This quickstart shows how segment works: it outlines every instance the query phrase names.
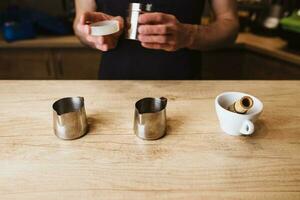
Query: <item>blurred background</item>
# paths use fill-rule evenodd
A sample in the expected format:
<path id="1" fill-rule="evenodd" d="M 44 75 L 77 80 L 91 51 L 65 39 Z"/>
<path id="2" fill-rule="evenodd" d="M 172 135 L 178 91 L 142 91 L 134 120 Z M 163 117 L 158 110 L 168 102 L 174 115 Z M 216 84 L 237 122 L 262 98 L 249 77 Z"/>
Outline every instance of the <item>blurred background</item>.
<path id="1" fill-rule="evenodd" d="M 40 79 L 44 80 L 61 79 L 65 80 L 72 79 L 97 79 L 98 70 L 101 59 L 101 52 L 83 47 L 73 34 L 72 23 L 75 14 L 73 0 L 51 0 L 46 1 L 30 0 L 0 0 L 0 25 L 1 29 L 0 40 L 0 79 L 19 79 L 23 80 L 30 79 Z M 197 75 L 199 79 L 212 80 L 281 80 L 285 79 L 292 80 L 299 80 L 300 76 L 300 0 L 238 0 L 239 14 L 241 26 L 239 36 L 235 45 L 221 50 L 202 53 L 202 68 L 201 73 Z M 208 4 L 202 19 L 202 24 L 210 24 L 214 19 Z"/>

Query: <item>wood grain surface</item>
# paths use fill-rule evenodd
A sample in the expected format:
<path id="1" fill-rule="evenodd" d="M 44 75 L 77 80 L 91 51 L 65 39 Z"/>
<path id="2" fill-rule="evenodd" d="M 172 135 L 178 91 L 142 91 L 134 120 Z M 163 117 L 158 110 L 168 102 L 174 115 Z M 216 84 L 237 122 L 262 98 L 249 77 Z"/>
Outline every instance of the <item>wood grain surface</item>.
<path id="1" fill-rule="evenodd" d="M 147 199 L 151 200 L 156 199 L 224 199 L 228 200 L 243 199 L 270 199 L 274 200 L 285 199 L 300 200 L 300 81 L 239 81 L 235 82 L 193 81 L 182 82 L 178 81 L 63 81 L 0 81 L 0 199 L 41 199 L 45 200 L 62 199 Z M 252 137 L 235 137 L 224 134 L 220 130 L 214 108 L 214 97 L 225 91 L 242 91 L 258 97 L 264 102 L 264 112 L 257 124 L 257 131 Z M 90 133 L 79 140 L 71 141 L 62 141 L 55 136 L 52 129 L 52 102 L 66 96 L 84 96 L 90 125 Z M 162 139 L 157 141 L 143 141 L 133 134 L 133 117 L 135 101 L 148 96 L 160 97 L 164 96 L 169 99 L 168 110 L 168 135 Z"/>

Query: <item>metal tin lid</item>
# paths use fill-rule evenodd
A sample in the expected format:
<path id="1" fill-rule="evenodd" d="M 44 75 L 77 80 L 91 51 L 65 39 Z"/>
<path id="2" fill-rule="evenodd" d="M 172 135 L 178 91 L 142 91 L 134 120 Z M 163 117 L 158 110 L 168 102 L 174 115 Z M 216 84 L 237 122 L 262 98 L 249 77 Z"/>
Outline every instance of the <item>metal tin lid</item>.
<path id="1" fill-rule="evenodd" d="M 120 28 L 119 26 L 119 22 L 116 20 L 105 20 L 107 21 L 102 21 L 95 23 L 91 24 L 91 35 L 94 36 L 103 36 L 113 34 L 119 32 Z"/>
<path id="2" fill-rule="evenodd" d="M 148 4 L 134 3 L 130 3 L 129 8 L 129 10 L 134 11 L 139 11 L 137 12 L 145 11 L 149 12 L 153 11 L 153 6 L 152 4 Z"/>

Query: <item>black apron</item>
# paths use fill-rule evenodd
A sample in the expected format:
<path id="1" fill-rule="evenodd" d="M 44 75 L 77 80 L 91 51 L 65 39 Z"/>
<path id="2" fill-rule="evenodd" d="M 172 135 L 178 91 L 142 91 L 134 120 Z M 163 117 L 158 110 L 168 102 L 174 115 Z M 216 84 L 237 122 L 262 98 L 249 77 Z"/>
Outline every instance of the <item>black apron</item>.
<path id="1" fill-rule="evenodd" d="M 183 80 L 194 79 L 197 74 L 199 74 L 201 63 L 201 55 L 199 51 L 184 49 L 174 52 L 168 52 L 160 50 L 153 50 L 142 47 L 139 41 L 133 41 L 124 39 L 124 36 L 121 36 L 118 45 L 115 49 L 103 53 L 99 74 L 99 79 L 106 80 Z M 128 6 L 130 2 L 141 3 L 153 3 L 156 12 L 162 12 L 175 15 L 181 23 L 195 24 L 199 24 L 201 19 L 202 13 L 204 6 L 204 0 L 97 0 L 98 11 L 115 16 L 122 16 L 126 19 Z"/>

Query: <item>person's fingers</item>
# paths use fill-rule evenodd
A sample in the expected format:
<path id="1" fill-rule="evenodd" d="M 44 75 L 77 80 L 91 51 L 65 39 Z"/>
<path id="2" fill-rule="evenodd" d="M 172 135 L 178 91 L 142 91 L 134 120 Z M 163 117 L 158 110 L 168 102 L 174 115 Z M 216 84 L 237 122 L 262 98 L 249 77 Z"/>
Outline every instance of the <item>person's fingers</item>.
<path id="1" fill-rule="evenodd" d="M 141 41 L 143 43 L 152 43 L 165 44 L 169 44 L 174 39 L 173 36 L 169 35 L 139 35 L 138 37 L 139 41 Z"/>
<path id="2" fill-rule="evenodd" d="M 79 23 L 80 25 L 84 25 L 85 23 L 85 16 L 86 15 L 82 14 L 79 19 Z"/>
<path id="3" fill-rule="evenodd" d="M 173 26 L 163 25 L 140 25 L 138 30 L 139 34 L 152 35 L 163 35 L 170 34 L 175 30 L 171 27 Z"/>
<path id="4" fill-rule="evenodd" d="M 91 33 L 91 29 L 90 25 L 84 25 L 83 27 L 83 31 L 84 33 L 89 35 Z"/>
<path id="5" fill-rule="evenodd" d="M 84 14 L 84 23 L 87 24 L 91 24 L 91 23 L 103 20 L 103 19 L 102 15 L 98 16 L 100 15 L 97 15 L 93 12 L 87 12 L 85 13 Z"/>
<path id="6" fill-rule="evenodd" d="M 86 34 L 89 34 L 90 30 L 89 26 L 85 24 L 85 16 L 83 15 L 79 18 L 79 22 L 77 24 L 77 31 L 78 29 L 81 33 L 82 32 Z"/>
<path id="7" fill-rule="evenodd" d="M 160 50 L 171 51 L 175 51 L 175 49 L 170 45 L 166 44 L 150 43 L 141 43 L 143 47 L 150 49 Z"/>
<path id="8" fill-rule="evenodd" d="M 114 47 L 117 42 L 117 39 L 111 35 L 107 36 L 106 36 L 99 38 L 97 42 L 100 44 L 104 44 L 108 45 L 109 49 L 112 47 Z"/>
<path id="9" fill-rule="evenodd" d="M 107 39 L 105 37 L 99 36 L 101 37 L 96 37 L 96 40 L 97 44 L 102 45 L 107 43 Z"/>
<path id="10" fill-rule="evenodd" d="M 145 13 L 139 16 L 139 23 L 142 24 L 164 24 L 169 22 L 172 21 L 176 20 L 175 16 L 167 14 L 154 12 L 155 13 Z"/>
<path id="11" fill-rule="evenodd" d="M 91 36 L 87 36 L 87 41 L 93 44 L 94 47 L 102 51 L 107 51 L 116 47 L 117 43 L 117 40 L 110 36 L 103 36 L 97 37 Z"/>
<path id="12" fill-rule="evenodd" d="M 90 29 L 90 25 L 85 25 L 88 26 L 88 33 L 86 37 L 87 41 L 88 41 L 93 44 L 94 47 L 102 51 L 107 51 L 116 47 L 118 40 L 123 31 L 124 27 L 124 19 L 121 17 L 120 16 L 116 17 L 109 16 L 109 18 L 106 18 L 107 16 L 106 17 L 101 19 L 105 20 L 109 19 L 109 20 L 113 19 L 119 21 L 120 31 L 117 33 L 105 36 L 94 36 L 90 35 L 91 30 Z M 99 14 L 98 12 L 97 14 L 93 13 L 90 12 L 85 14 L 85 20 L 99 20 L 100 18 L 99 16 L 95 16 Z M 87 30 L 84 32 L 87 33 Z"/>
<path id="13" fill-rule="evenodd" d="M 97 43 L 97 38 L 89 35 L 87 37 L 86 35 L 86 40 L 89 42 L 93 43 Z"/>
<path id="14" fill-rule="evenodd" d="M 91 36 L 89 35 L 86 37 L 87 41 L 94 43 L 96 44 L 94 45 L 103 45 L 109 43 L 109 39 L 107 37 L 99 36 Z"/>
<path id="15" fill-rule="evenodd" d="M 90 28 L 86 27 L 86 25 L 81 25 L 79 22 L 76 26 L 76 29 L 81 32 L 85 34 L 88 34 L 89 33 L 89 29 Z"/>
<path id="16" fill-rule="evenodd" d="M 106 20 L 108 20 L 114 17 L 100 12 L 87 12 L 83 14 L 84 16 L 84 24 L 90 24 L 96 22 Z"/>
<path id="17" fill-rule="evenodd" d="M 104 39 L 104 44 L 107 44 L 108 46 L 108 48 L 109 50 L 115 48 L 116 47 L 118 42 L 118 38 L 107 36 L 105 36 Z"/>
<path id="18" fill-rule="evenodd" d="M 105 52 L 109 50 L 109 49 L 108 45 L 104 44 L 105 45 L 97 45 L 99 44 L 95 45 L 95 46 L 97 49 Z"/>
<path id="19" fill-rule="evenodd" d="M 111 35 L 111 36 L 114 40 L 118 40 L 120 36 L 120 34 L 121 36 L 124 30 L 125 25 L 124 24 L 124 19 L 120 16 L 116 16 L 118 17 L 115 17 L 111 20 L 117 20 L 119 23 L 119 30 L 118 32 Z"/>
<path id="20" fill-rule="evenodd" d="M 91 29 L 90 25 L 91 23 L 103 20 L 108 17 L 105 14 L 96 12 L 86 12 L 79 18 L 79 22 L 77 26 L 77 29 L 86 34 L 90 34 L 91 33 Z"/>
<path id="21" fill-rule="evenodd" d="M 92 14 L 89 12 L 85 12 L 83 15 L 83 19 L 82 24 L 91 24 L 93 22 L 92 18 Z"/>
<path id="22" fill-rule="evenodd" d="M 113 41 L 109 41 L 109 42 L 102 44 L 98 44 L 97 43 L 96 48 L 102 51 L 107 51 L 115 48 L 116 47 L 116 43 Z"/>
<path id="23" fill-rule="evenodd" d="M 120 30 L 123 30 L 124 28 L 124 19 L 120 16 L 118 16 L 111 19 L 116 20 L 119 22 L 119 26 Z"/>

